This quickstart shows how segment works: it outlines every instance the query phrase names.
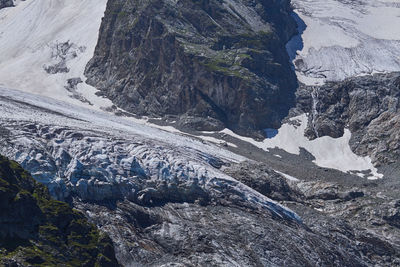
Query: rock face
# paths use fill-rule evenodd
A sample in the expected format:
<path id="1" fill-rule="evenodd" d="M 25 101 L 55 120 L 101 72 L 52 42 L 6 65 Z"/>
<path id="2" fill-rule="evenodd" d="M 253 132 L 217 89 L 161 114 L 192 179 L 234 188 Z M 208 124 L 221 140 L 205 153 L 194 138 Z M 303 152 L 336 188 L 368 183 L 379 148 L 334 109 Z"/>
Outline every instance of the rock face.
<path id="1" fill-rule="evenodd" d="M 95 226 L 87 222 L 83 214 L 71 208 L 65 203 L 49 199 L 50 195 L 45 187 L 37 182 L 24 170 L 17 163 L 0 156 L 0 266 L 109 266 L 118 266 L 111 241 L 109 237 L 99 232 Z"/>
<path id="2" fill-rule="evenodd" d="M 206 130 L 220 129 L 226 126 L 237 131 L 256 130 L 277 126 L 293 104 L 296 85 L 296 78 L 290 67 L 284 43 L 296 32 L 295 22 L 289 14 L 290 10 L 289 1 L 207 0 L 149 1 L 108 1 L 106 12 L 101 26 L 99 39 L 93 59 L 89 63 L 86 69 L 87 82 L 99 89 L 118 106 L 135 114 L 156 116 L 173 115 L 180 117 L 180 126 Z"/>
<path id="3" fill-rule="evenodd" d="M 0 0 L 0 9 L 7 7 L 11 7 L 14 6 L 13 0 Z"/>
<path id="4" fill-rule="evenodd" d="M 309 229 L 313 233 L 320 235 L 322 239 L 328 240 L 334 244 L 336 253 L 343 249 L 355 259 L 348 263 L 341 263 L 332 257 L 327 265 L 350 266 L 396 266 L 400 264 L 400 234 L 399 221 L 400 210 L 398 193 L 387 188 L 382 183 L 378 186 L 373 182 L 362 182 L 354 184 L 337 180 L 327 181 L 324 177 L 302 181 L 286 181 L 278 174 L 263 164 L 255 164 L 250 162 L 232 166 L 227 170 L 232 176 L 241 181 L 246 180 L 251 181 L 257 188 L 273 188 L 273 190 L 264 190 L 266 196 L 276 200 L 295 211 L 303 217 L 303 222 Z M 309 266 L 326 266 L 323 262 L 312 262 Z M 264 186 L 260 187 L 255 181 Z"/>
<path id="5" fill-rule="evenodd" d="M 344 128 L 348 128 L 352 133 L 352 138 L 350 142 L 350 146 L 355 153 L 365 156 L 369 154 L 375 164 L 384 164 L 396 162 L 400 155 L 400 108 L 400 73 L 392 73 L 390 74 L 378 74 L 371 76 L 366 76 L 351 78 L 341 82 L 331 82 L 319 87 L 316 86 L 312 87 L 302 86 L 297 93 L 298 95 L 298 106 L 301 111 L 309 112 L 310 116 L 308 129 L 306 133 L 309 137 L 314 138 L 324 136 L 339 137 L 343 135 Z"/>

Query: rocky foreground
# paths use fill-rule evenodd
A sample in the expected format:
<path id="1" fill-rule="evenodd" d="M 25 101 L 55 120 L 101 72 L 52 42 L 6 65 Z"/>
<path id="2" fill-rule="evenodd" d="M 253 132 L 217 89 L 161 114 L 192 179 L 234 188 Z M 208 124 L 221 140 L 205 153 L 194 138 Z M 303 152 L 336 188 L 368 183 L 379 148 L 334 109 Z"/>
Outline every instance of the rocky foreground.
<path id="1" fill-rule="evenodd" d="M 320 180 L 308 181 L 289 181 L 263 164 L 248 162 L 226 168 L 226 173 L 263 194 L 290 207 L 303 217 L 301 222 L 268 213 L 227 194 L 225 198 L 203 202 L 172 202 L 150 205 L 141 205 L 125 199 L 103 202 L 89 202 L 74 197 L 73 206 L 84 212 L 89 219 L 110 235 L 115 245 L 119 262 L 126 266 L 206 266 L 214 265 L 225 266 L 386 266 L 397 266 L 400 262 L 400 200 L 374 189 L 371 183 L 355 187 Z M 107 266 L 117 266 L 109 239 L 86 221 L 81 213 L 70 208 L 64 203 L 51 200 L 45 188 L 36 182 L 16 163 L 2 157 L 0 165 L 1 184 L 0 191 L 2 210 L 0 240 L 1 264 L 8 266 L 66 265 L 73 266 Z"/>
<path id="2" fill-rule="evenodd" d="M 387 266 L 399 264 L 399 202 L 395 186 L 389 186 L 390 178 L 372 182 L 350 174 L 340 180 L 340 172 L 319 168 L 304 158 L 300 162 L 290 161 L 289 155 L 270 163 L 261 164 L 217 146 L 199 141 L 194 137 L 170 133 L 120 118 L 75 107 L 49 99 L 2 88 L 0 122 L 1 153 L 18 161 L 40 181 L 46 184 L 54 198 L 67 201 L 71 206 L 80 211 L 101 230 L 107 233 L 114 243 L 117 261 L 124 266 L 171 266 L 175 264 L 194 266 L 283 266 L 314 266 L 335 264 L 339 266 Z M 291 168 L 301 181 L 289 180 L 270 167 L 278 168 L 279 161 L 282 166 L 278 169 L 283 172 Z M 243 155 L 251 151 L 253 156 L 261 152 L 243 147 Z M 260 162 L 267 156 L 260 155 Z"/>
<path id="3" fill-rule="evenodd" d="M 146 266 L 225 266 L 389 266 L 397 266 L 400 262 L 400 200 L 370 191 L 371 186 L 349 187 L 335 183 L 318 180 L 293 184 L 264 165 L 251 163 L 247 163 L 227 169 L 227 173 L 269 197 L 287 205 L 302 216 L 302 223 L 295 222 L 266 213 L 235 199 L 228 195 L 219 202 L 199 203 L 166 203 L 161 206 L 142 206 L 125 200 L 101 206 L 90 203 L 74 202 L 78 208 L 86 211 L 90 218 L 111 235 L 119 246 L 119 260 L 128 265 L 133 263 Z"/>

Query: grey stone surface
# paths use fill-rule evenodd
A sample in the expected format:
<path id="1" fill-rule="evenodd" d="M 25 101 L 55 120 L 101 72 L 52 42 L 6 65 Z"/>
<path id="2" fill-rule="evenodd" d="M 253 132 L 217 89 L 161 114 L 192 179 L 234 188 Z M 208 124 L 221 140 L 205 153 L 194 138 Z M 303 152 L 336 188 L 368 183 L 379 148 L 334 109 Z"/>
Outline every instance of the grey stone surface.
<path id="1" fill-rule="evenodd" d="M 270 198 L 280 201 L 294 210 L 304 218 L 303 223 L 297 224 L 267 213 L 247 205 L 243 202 L 233 202 L 228 196 L 219 202 L 199 203 L 166 203 L 162 206 L 149 207 L 135 204 L 126 200 L 104 205 L 74 201 L 75 206 L 86 213 L 91 220 L 113 237 L 117 250 L 117 256 L 121 263 L 133 266 L 397 266 L 400 262 L 399 200 L 364 188 L 345 185 L 338 182 L 311 181 L 289 182 L 265 165 L 252 162 L 231 166 L 225 171 L 238 180 L 246 182 Z M 267 185 L 274 190 L 263 190 Z"/>
<path id="2" fill-rule="evenodd" d="M 300 266 L 395 266 L 399 264 L 399 231 L 398 178 L 391 184 L 385 179 L 378 182 L 370 182 L 351 175 L 316 167 L 304 152 L 299 156 L 286 154 L 282 151 L 271 151 L 269 164 L 250 162 L 237 163 L 242 157 L 231 155 L 225 148 L 212 146 L 199 142 L 195 149 L 194 140 L 139 125 L 120 128 L 106 114 L 80 110 L 73 111 L 70 106 L 37 97 L 35 103 L 23 93 L 20 99 L 16 90 L 10 97 L 0 96 L 1 113 L 0 152 L 18 161 L 39 181 L 47 184 L 53 196 L 69 201 L 73 207 L 80 210 L 101 229 L 107 232 L 114 242 L 118 260 L 125 266 Z M 247 148 L 238 143 L 243 154 L 250 152 L 261 161 L 267 157 L 251 147 Z M 292 175 L 301 180 L 297 183 L 288 182 L 273 169 Z M 172 135 L 183 143 L 175 143 L 167 138 Z M 282 158 L 274 157 L 274 153 L 280 153 Z M 108 128 L 105 122 L 112 124 Z"/>
<path id="3" fill-rule="evenodd" d="M 343 135 L 344 128 L 348 128 L 352 133 L 352 138 L 350 144 L 353 151 L 358 154 L 364 156 L 369 155 L 376 165 L 392 163 L 398 160 L 400 148 L 400 114 L 399 110 L 400 106 L 399 100 L 400 96 L 400 73 L 392 73 L 388 74 L 378 74 L 351 78 L 341 82 L 330 82 L 325 85 L 318 87 L 313 87 L 301 86 L 297 93 L 297 109 L 309 113 L 309 126 L 306 133 L 310 138 L 314 138 L 324 136 L 339 137 Z"/>
<path id="4" fill-rule="evenodd" d="M 119 107 L 139 115 L 161 116 L 168 115 L 183 115 L 181 125 L 198 129 L 216 130 L 225 127 L 244 133 L 269 127 L 277 127 L 294 102 L 294 91 L 296 87 L 296 78 L 290 66 L 285 44 L 296 31 L 295 23 L 290 14 L 289 1 L 270 0 L 266 1 L 221 1 L 217 0 L 205 1 L 158 1 L 128 1 L 116 0 L 108 3 L 94 57 L 89 63 L 85 72 L 89 83 L 99 89 Z"/>

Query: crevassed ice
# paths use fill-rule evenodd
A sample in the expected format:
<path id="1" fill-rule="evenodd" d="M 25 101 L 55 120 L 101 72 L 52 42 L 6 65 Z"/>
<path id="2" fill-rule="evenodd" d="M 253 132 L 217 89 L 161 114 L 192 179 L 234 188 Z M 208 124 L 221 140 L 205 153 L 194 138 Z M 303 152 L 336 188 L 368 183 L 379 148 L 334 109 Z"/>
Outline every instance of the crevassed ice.
<path id="1" fill-rule="evenodd" d="M 338 81 L 349 77 L 382 72 L 400 71 L 400 3 L 396 0 L 368 0 L 350 1 L 328 0 L 292 0 L 296 13 L 302 21 L 298 21 L 302 27 L 305 23 L 305 29 L 301 28 L 301 39 L 297 35 L 288 44 L 288 53 L 293 54 L 291 48 L 296 47 L 300 50 L 294 56 L 294 63 L 299 81 L 307 85 L 317 85 L 322 84 L 326 81 Z"/>

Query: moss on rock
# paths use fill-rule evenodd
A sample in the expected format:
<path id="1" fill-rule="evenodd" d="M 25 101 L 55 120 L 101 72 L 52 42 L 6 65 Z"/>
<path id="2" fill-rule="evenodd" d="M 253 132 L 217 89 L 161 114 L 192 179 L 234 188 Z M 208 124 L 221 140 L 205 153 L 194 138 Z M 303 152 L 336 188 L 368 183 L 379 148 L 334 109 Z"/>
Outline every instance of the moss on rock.
<path id="1" fill-rule="evenodd" d="M 0 156 L 0 266 L 6 266 L 14 264 L 25 266 L 118 266 L 111 240 L 97 229 L 93 224 L 89 223 L 82 213 L 73 209 L 66 203 L 50 199 L 47 188 L 33 179 L 19 164 L 4 157 Z"/>

